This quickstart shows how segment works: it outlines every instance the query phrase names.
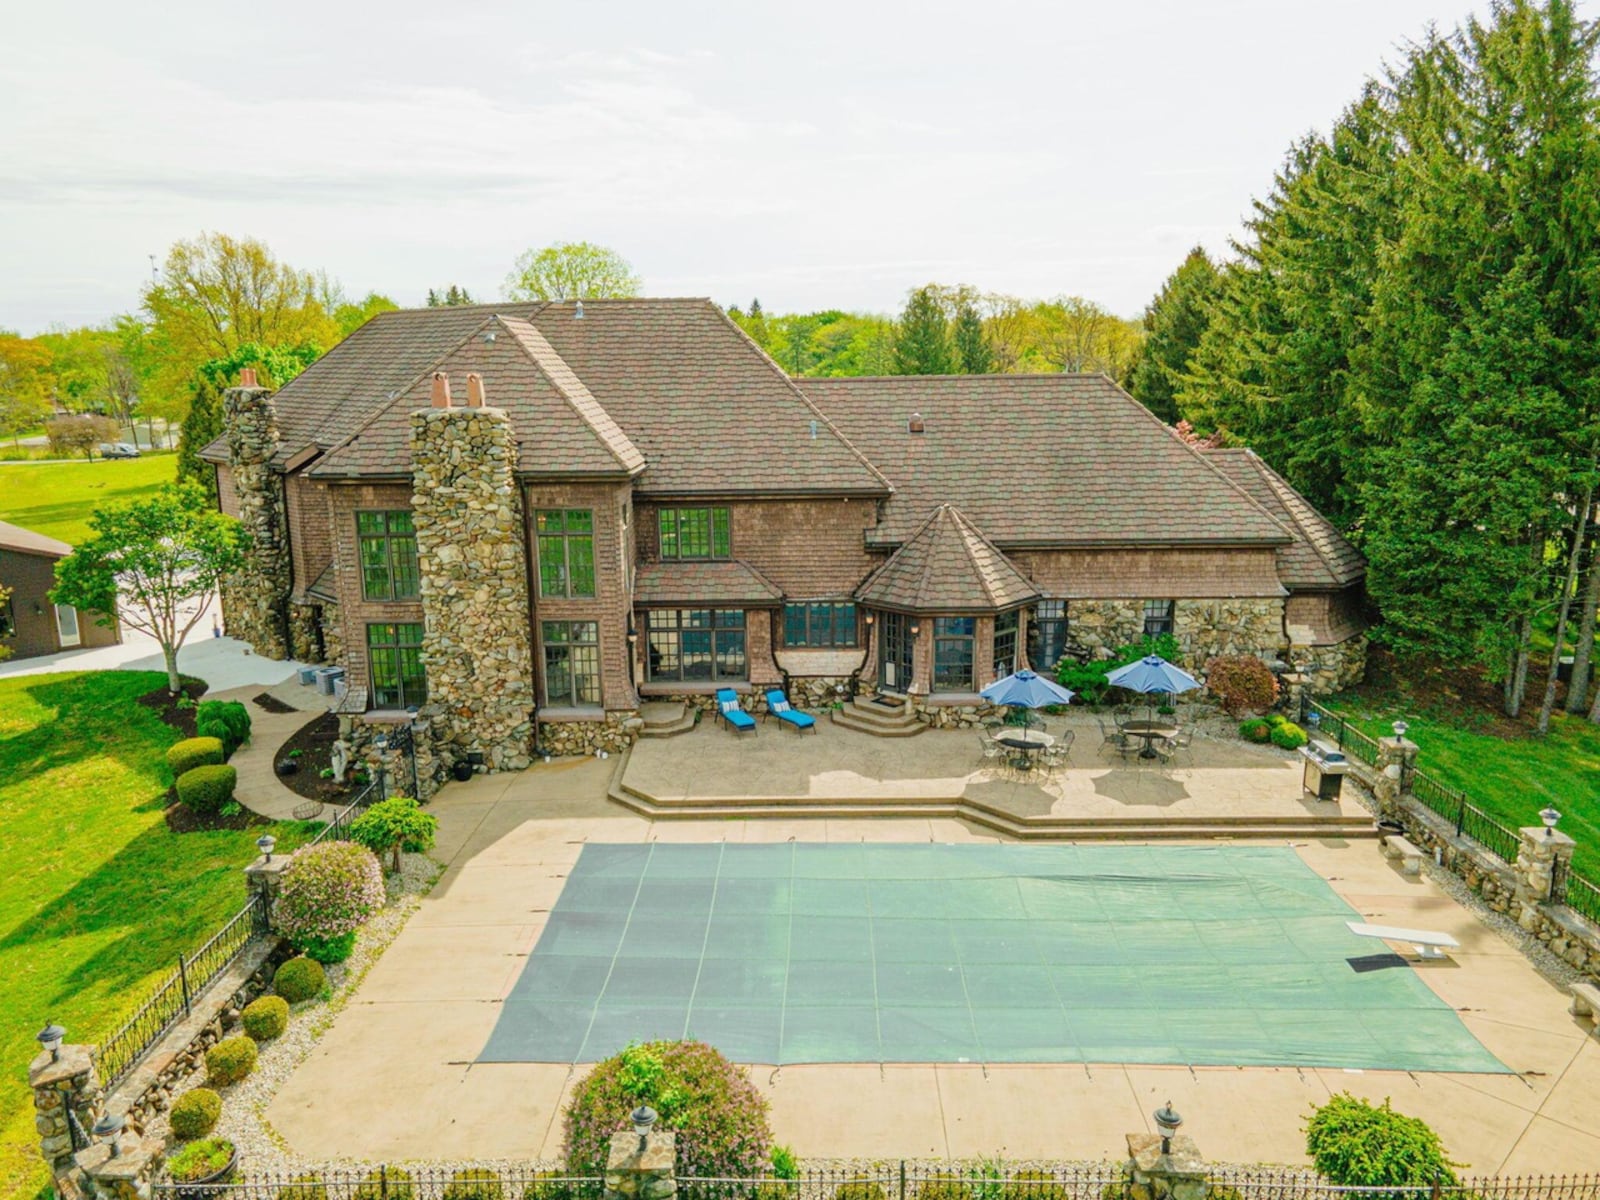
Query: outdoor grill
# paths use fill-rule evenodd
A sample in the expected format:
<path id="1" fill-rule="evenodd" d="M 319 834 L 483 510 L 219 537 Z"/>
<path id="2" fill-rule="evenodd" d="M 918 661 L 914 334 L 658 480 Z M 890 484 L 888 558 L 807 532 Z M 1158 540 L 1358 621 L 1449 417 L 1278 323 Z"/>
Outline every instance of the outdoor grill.
<path id="1" fill-rule="evenodd" d="M 1311 742 L 1299 751 L 1304 760 L 1303 787 L 1306 792 L 1318 799 L 1328 801 L 1336 801 L 1341 797 L 1343 778 L 1349 767 L 1343 752 L 1332 746 L 1317 742 Z"/>

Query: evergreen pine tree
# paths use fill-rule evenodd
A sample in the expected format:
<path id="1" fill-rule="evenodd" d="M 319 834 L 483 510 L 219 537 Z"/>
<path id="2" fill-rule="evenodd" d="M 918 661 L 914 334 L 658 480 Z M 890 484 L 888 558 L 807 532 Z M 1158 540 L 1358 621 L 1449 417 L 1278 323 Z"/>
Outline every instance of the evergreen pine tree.
<path id="1" fill-rule="evenodd" d="M 901 316 L 895 348 L 895 373 L 903 375 L 944 375 L 952 373 L 954 367 L 946 314 L 937 285 L 930 284 L 911 292 Z"/>
<path id="2" fill-rule="evenodd" d="M 972 296 L 962 293 L 956 303 L 952 338 L 954 354 L 959 371 L 968 375 L 987 374 L 992 370 L 994 358 L 983 328 L 982 320 Z"/>
<path id="3" fill-rule="evenodd" d="M 202 487 L 211 501 L 217 501 L 216 473 L 213 467 L 199 457 L 200 450 L 225 431 L 220 393 L 214 382 L 204 374 L 197 374 L 193 387 L 189 411 L 182 424 L 177 457 L 177 477 L 179 481 L 190 481 Z"/>
<path id="4" fill-rule="evenodd" d="M 1130 380 L 1130 392 L 1164 422 L 1173 423 L 1178 419 L 1176 393 L 1211 318 L 1212 302 L 1219 280 L 1218 271 L 1202 247 L 1196 246 L 1165 283 L 1142 317 L 1146 336 Z"/>

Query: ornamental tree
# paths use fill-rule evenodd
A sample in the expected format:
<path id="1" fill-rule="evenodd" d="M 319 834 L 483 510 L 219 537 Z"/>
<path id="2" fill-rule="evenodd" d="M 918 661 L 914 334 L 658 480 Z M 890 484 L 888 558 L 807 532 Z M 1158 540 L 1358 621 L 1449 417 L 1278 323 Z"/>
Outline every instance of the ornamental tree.
<path id="1" fill-rule="evenodd" d="M 351 838 L 378 855 L 391 854 L 391 870 L 398 872 L 401 866 L 401 852 L 423 853 L 433 847 L 438 821 L 436 817 L 421 810 L 417 800 L 403 796 L 396 796 L 372 805 L 356 818 L 350 829 Z"/>
<path id="2" fill-rule="evenodd" d="M 518 257 L 504 283 L 504 291 L 507 299 L 524 301 L 629 298 L 639 295 L 641 281 L 627 261 L 613 249 L 585 242 L 563 242 L 538 250 L 528 250 Z"/>
<path id="3" fill-rule="evenodd" d="M 284 871 L 280 892 L 274 907 L 274 922 L 281 933 L 314 960 L 336 962 L 348 957 L 356 930 L 381 907 L 386 897 L 379 862 L 369 849 L 351 842 L 325 842 L 296 851 Z"/>
<path id="4" fill-rule="evenodd" d="M 98 612 L 98 623 L 111 628 L 119 618 L 132 628 L 153 636 L 161 646 L 171 694 L 181 691 L 176 654 L 217 592 L 222 578 L 243 566 L 247 538 L 236 520 L 211 508 L 203 491 L 194 484 L 182 483 L 164 487 L 150 498 L 97 511 L 89 518 L 93 535 L 56 566 L 57 585 L 50 593 L 52 602 Z"/>

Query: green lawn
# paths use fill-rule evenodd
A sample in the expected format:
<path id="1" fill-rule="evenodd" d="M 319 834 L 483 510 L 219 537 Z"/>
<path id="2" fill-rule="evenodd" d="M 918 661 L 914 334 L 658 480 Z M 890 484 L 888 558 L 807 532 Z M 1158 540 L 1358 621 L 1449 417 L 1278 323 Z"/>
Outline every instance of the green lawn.
<path id="1" fill-rule="evenodd" d="M 1466 792 L 1477 806 L 1511 828 L 1540 825 L 1538 811 L 1551 804 L 1563 814 L 1559 828 L 1578 842 L 1574 863 L 1590 878 L 1600 882 L 1600 727 L 1584 719 L 1557 713 L 1548 736 L 1503 737 L 1483 729 L 1473 729 L 1470 715 L 1408 711 L 1395 704 L 1364 698 L 1335 696 L 1324 703 L 1349 717 L 1368 735 L 1393 737 L 1392 722 L 1399 717 L 1408 721 L 1407 737 L 1419 745 L 1418 767 L 1441 782 Z"/>
<path id="2" fill-rule="evenodd" d="M 38 1151 L 24 1069 L 37 1050 L 32 1036 L 50 1019 L 67 1027 L 69 1042 L 90 1042 L 110 1031 L 152 984 L 245 902 L 242 869 L 255 856 L 254 841 L 261 829 L 173 835 L 163 821 L 164 796 L 169 783 L 163 752 L 178 735 L 134 699 L 163 684 L 164 676 L 150 672 L 53 673 L 0 679 L 0 1107 L 0 1197 L 33 1194 L 47 1179 Z M 274 830 L 288 848 L 306 839 L 311 827 L 291 824 Z"/>
<path id="3" fill-rule="evenodd" d="M 75 545 L 89 535 L 88 518 L 93 510 L 112 503 L 143 497 L 176 478 L 176 454 L 152 452 L 137 459 L 70 463 L 0 464 L 0 519 Z"/>

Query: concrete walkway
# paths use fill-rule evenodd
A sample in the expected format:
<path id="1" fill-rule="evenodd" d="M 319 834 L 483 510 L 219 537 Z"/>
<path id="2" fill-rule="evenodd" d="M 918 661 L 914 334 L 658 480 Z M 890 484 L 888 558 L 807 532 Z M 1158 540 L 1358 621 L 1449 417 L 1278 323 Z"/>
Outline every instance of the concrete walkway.
<path id="1" fill-rule="evenodd" d="M 242 701 L 253 719 L 250 741 L 237 749 L 229 761 L 239 773 L 234 799 L 251 811 L 273 820 L 291 820 L 294 810 L 312 802 L 292 790 L 277 776 L 274 766 L 285 743 L 299 730 L 327 711 L 327 699 L 292 677 L 271 688 L 254 685 L 207 693 L 208 698 Z M 295 708 L 293 712 L 270 713 L 252 701 L 264 691 Z M 331 806 L 323 805 L 320 816 L 330 815 Z"/>
<path id="2" fill-rule="evenodd" d="M 1171 1098 L 1205 1155 L 1216 1161 L 1304 1162 L 1304 1116 L 1338 1090 L 1383 1100 L 1432 1124 L 1453 1156 L 1480 1173 L 1600 1171 L 1600 1142 L 1590 1118 L 1600 1100 L 1600 1045 L 1566 1013 L 1566 997 L 1536 974 L 1518 952 L 1426 880 L 1403 877 L 1384 860 L 1373 842 L 1293 842 L 1298 853 L 1366 920 L 1449 931 L 1462 943 L 1449 964 L 1416 969 L 1487 1047 L 1519 1075 L 1440 1075 L 1303 1068 L 1203 1068 L 1109 1064 L 752 1066 L 750 1076 L 771 1102 L 774 1136 L 804 1157 L 979 1156 L 1117 1159 L 1124 1154 L 1123 1134 L 1150 1130 L 1149 1113 Z M 280 1090 L 265 1115 L 294 1151 L 310 1158 L 536 1158 L 560 1154 L 562 1107 L 583 1070 L 563 1064 L 474 1063 L 585 841 L 992 841 L 959 821 L 943 819 L 819 819 L 650 822 L 604 800 L 612 763 L 569 759 L 512 776 L 490 776 L 447 787 L 432 804 L 441 822 L 436 855 L 449 864 L 444 876 L 303 1065 Z"/>

